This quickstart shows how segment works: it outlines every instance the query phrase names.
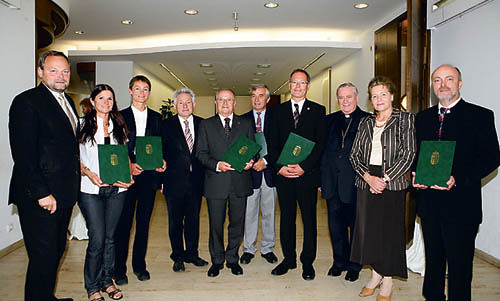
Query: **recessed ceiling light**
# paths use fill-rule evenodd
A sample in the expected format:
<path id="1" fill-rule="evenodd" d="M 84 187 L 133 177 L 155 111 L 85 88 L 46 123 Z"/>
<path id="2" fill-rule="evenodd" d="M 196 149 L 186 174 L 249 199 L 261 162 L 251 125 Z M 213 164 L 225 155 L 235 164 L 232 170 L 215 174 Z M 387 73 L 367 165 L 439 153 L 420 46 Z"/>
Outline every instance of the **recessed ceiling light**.
<path id="1" fill-rule="evenodd" d="M 86 34 L 85 33 L 85 31 L 84 31 L 78 30 L 80 31 L 76 31 L 73 33 L 80 35 Z"/>
<path id="2" fill-rule="evenodd" d="M 213 87 L 212 90 L 219 90 L 219 88 L 217 87 Z"/>
<path id="3" fill-rule="evenodd" d="M 276 8 L 280 5 L 278 3 L 274 2 L 268 2 L 263 5 L 267 8 Z"/>
<path id="4" fill-rule="evenodd" d="M 200 67 L 203 68 L 212 68 L 213 66 L 212 64 L 208 63 L 200 63 Z"/>
<path id="5" fill-rule="evenodd" d="M 184 13 L 188 15 L 196 15 L 198 14 L 198 10 L 194 9 L 186 9 L 188 10 L 184 10 Z"/>
<path id="6" fill-rule="evenodd" d="M 262 79 L 258 78 L 254 78 L 250 80 L 254 81 L 259 81 Z"/>
<path id="7" fill-rule="evenodd" d="M 357 3 L 359 4 L 355 4 L 354 7 L 357 9 L 363 9 L 368 7 L 370 5 L 366 3 Z"/>
<path id="8" fill-rule="evenodd" d="M 121 23 L 125 25 L 131 25 L 135 22 L 133 20 L 129 19 L 123 19 L 125 20 L 121 20 Z"/>
<path id="9" fill-rule="evenodd" d="M 271 66 L 271 64 L 259 64 L 258 63 L 257 68 L 270 68 Z"/>
<path id="10" fill-rule="evenodd" d="M 214 78 L 207 78 L 208 81 L 215 81 L 218 79 Z"/>
<path id="11" fill-rule="evenodd" d="M 213 71 L 204 71 L 203 73 L 206 75 L 213 75 L 216 73 Z"/>
<path id="12" fill-rule="evenodd" d="M 214 86 L 214 87 L 218 85 L 217 83 L 211 83 L 208 85 L 213 86 Z"/>
<path id="13" fill-rule="evenodd" d="M 255 72 L 254 75 L 257 76 L 263 76 L 267 73 L 263 72 Z"/>

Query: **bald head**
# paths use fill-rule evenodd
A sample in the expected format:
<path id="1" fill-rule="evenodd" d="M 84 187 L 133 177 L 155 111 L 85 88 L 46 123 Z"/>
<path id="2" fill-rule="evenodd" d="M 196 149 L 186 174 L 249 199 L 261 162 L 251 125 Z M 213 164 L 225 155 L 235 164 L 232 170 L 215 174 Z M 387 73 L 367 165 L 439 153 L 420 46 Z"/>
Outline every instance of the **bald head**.
<path id="1" fill-rule="evenodd" d="M 446 64 L 440 66 L 434 70 L 431 77 L 432 81 L 432 85 L 434 94 L 438 99 L 441 104 L 446 107 L 454 102 L 460 98 L 460 90 L 462 86 L 461 74 L 460 70 L 456 67 L 451 65 Z"/>

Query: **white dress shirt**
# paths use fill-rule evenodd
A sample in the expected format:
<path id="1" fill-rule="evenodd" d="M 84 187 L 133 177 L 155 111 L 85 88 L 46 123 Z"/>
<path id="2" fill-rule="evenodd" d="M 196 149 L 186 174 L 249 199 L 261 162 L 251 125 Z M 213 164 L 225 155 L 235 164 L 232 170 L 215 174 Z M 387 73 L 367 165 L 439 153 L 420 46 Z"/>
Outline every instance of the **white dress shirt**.
<path id="1" fill-rule="evenodd" d="M 299 108 L 299 114 L 301 113 L 305 100 L 305 98 L 303 99 L 298 102 L 297 102 L 293 100 L 291 100 L 292 113 L 293 112 L 295 112 L 295 104 L 298 104 Z"/>
<path id="2" fill-rule="evenodd" d="M 136 128 L 136 136 L 145 136 L 146 127 L 147 123 L 147 113 L 148 109 L 146 106 L 146 109 L 142 112 L 136 108 L 133 105 L 131 106 L 134 117 Z"/>
<path id="3" fill-rule="evenodd" d="M 195 141 L 194 121 L 193 115 L 190 115 L 187 120 L 188 120 L 189 124 L 189 129 L 191 134 L 193 138 L 193 141 Z M 178 115 L 178 117 L 183 133 L 185 133 L 185 119 Z"/>
<path id="4" fill-rule="evenodd" d="M 264 109 L 261 113 L 260 111 L 261 125 L 262 132 L 264 132 L 264 123 L 266 111 L 266 109 Z M 253 112 L 255 124 L 256 125 L 257 120 L 258 116 L 257 111 L 253 110 Z M 300 105 L 299 107 L 299 114 L 300 112 Z"/>

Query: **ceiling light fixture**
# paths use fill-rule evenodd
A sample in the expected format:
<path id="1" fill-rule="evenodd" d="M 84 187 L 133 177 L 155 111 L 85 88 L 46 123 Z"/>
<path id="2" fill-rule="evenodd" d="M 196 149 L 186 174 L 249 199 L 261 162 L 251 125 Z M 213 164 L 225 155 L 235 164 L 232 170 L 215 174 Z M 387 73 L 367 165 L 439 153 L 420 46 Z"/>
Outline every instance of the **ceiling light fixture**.
<path id="1" fill-rule="evenodd" d="M 198 10 L 194 9 L 186 9 L 188 10 L 184 10 L 184 13 L 188 15 L 197 15 L 199 13 Z"/>
<path id="2" fill-rule="evenodd" d="M 254 75 L 257 76 L 263 76 L 267 73 L 263 72 L 255 72 Z"/>
<path id="3" fill-rule="evenodd" d="M 219 90 L 221 88 L 217 87 L 213 87 L 212 90 Z"/>
<path id="4" fill-rule="evenodd" d="M 208 75 L 213 75 L 216 73 L 213 71 L 204 71 L 203 74 Z"/>
<path id="5" fill-rule="evenodd" d="M 258 63 L 257 68 L 270 68 L 271 66 L 271 64 L 259 64 Z"/>
<path id="6" fill-rule="evenodd" d="M 262 79 L 258 78 L 254 78 L 250 80 L 254 81 L 259 81 Z"/>
<path id="7" fill-rule="evenodd" d="M 81 35 L 85 34 L 85 31 L 78 30 L 78 31 L 73 32 L 76 34 Z"/>
<path id="8" fill-rule="evenodd" d="M 238 19 L 239 13 L 237 12 L 233 12 L 232 15 L 232 17 L 234 21 L 233 29 L 234 31 L 238 31 L 239 29 L 238 23 Z"/>
<path id="9" fill-rule="evenodd" d="M 219 84 L 216 83 L 211 83 L 208 85 L 215 87 Z"/>
<path id="10" fill-rule="evenodd" d="M 364 9 L 368 7 L 370 5 L 367 3 L 358 3 L 354 5 L 354 8 L 359 9 Z"/>
<path id="11" fill-rule="evenodd" d="M 308 68 L 324 56 L 327 54 L 324 52 L 320 54 L 313 59 L 303 67 L 301 69 L 305 70 Z M 285 86 L 289 81 L 290 80 L 287 80 L 275 90 L 271 93 L 273 94 L 277 94 L 275 93 L 277 92 Z"/>
<path id="12" fill-rule="evenodd" d="M 280 5 L 278 3 L 274 2 L 268 2 L 263 5 L 267 8 L 273 9 L 271 8 L 276 8 Z"/>
<path id="13" fill-rule="evenodd" d="M 124 25 L 131 25 L 135 22 L 133 20 L 129 19 L 123 19 L 125 20 L 121 20 L 121 23 Z"/>
<path id="14" fill-rule="evenodd" d="M 175 74 L 165 65 L 162 63 L 158 64 L 163 68 L 175 79 L 180 83 L 183 87 L 188 88 L 186 84 Z"/>
<path id="15" fill-rule="evenodd" d="M 208 81 L 215 81 L 218 79 L 214 78 L 207 78 Z"/>
<path id="16" fill-rule="evenodd" d="M 201 63 L 199 64 L 201 68 L 211 68 L 214 66 L 210 63 Z"/>

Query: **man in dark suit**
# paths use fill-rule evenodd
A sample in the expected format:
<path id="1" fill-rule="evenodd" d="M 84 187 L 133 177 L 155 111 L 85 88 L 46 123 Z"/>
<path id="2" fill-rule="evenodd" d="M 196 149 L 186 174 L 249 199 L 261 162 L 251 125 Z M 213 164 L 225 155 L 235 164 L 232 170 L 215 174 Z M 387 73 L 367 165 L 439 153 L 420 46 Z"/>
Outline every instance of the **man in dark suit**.
<path id="1" fill-rule="evenodd" d="M 128 190 L 122 214 L 116 231 L 115 266 L 114 277 L 116 284 L 123 285 L 128 283 L 126 261 L 127 261 L 131 227 L 135 212 L 136 218 L 136 228 L 132 256 L 132 265 L 134 273 L 140 281 L 150 280 L 150 275 L 146 268 L 145 256 L 146 256 L 150 220 L 154 204 L 156 190 L 160 188 L 161 174 L 165 169 L 165 161 L 162 167 L 155 170 L 148 170 L 144 171 L 140 165 L 136 163 L 135 144 L 137 136 L 161 136 L 162 118 L 160 114 L 148 108 L 146 104 L 151 92 L 151 82 L 144 75 L 137 75 L 130 80 L 129 87 L 129 92 L 132 96 L 132 103 L 130 107 L 120 111 L 127 125 L 129 132 L 129 139 L 128 146 L 131 163 L 131 169 L 135 182 Z"/>
<path id="2" fill-rule="evenodd" d="M 233 113 L 236 102 L 234 91 L 227 89 L 223 89 L 218 91 L 215 102 L 218 114 L 201 122 L 200 125 L 196 156 L 205 168 L 205 175 L 204 194 L 207 200 L 210 227 L 209 248 L 212 264 L 208 272 L 208 277 L 217 277 L 225 261 L 234 275 L 240 275 L 244 273 L 239 263 L 238 250 L 243 238 L 246 202 L 247 196 L 252 195 L 251 176 L 248 170 L 252 167 L 253 161 L 248 162 L 241 173 L 234 170 L 229 163 L 219 160 L 241 134 L 255 141 L 251 122 L 247 119 Z M 228 243 L 226 250 L 224 246 L 224 225 L 227 206 L 229 210 Z"/>
<path id="3" fill-rule="evenodd" d="M 417 201 L 417 212 L 421 218 L 426 260 L 423 294 L 427 300 L 446 300 L 445 291 L 446 267 L 448 267 L 448 300 L 471 300 L 471 287 L 473 262 L 477 232 L 482 219 L 481 179 L 488 175 L 500 165 L 500 154 L 493 112 L 485 108 L 467 102 L 459 96 L 462 83 L 460 71 L 456 67 L 449 65 L 441 65 L 432 74 L 432 85 L 434 94 L 439 100 L 439 104 L 419 113 L 416 118 L 416 136 L 418 145 L 425 140 L 445 140 L 456 141 L 456 145 L 450 179 L 447 183 L 448 187 L 433 186 L 429 187 L 414 183 L 414 187 L 418 188 Z"/>
<path id="4" fill-rule="evenodd" d="M 305 70 L 297 69 L 291 73 L 289 86 L 291 94 L 291 100 L 280 105 L 273 113 L 268 148 L 270 163 L 275 173 L 275 182 L 277 189 L 280 208 L 280 237 L 284 258 L 282 262 L 272 271 L 272 275 L 282 275 L 287 273 L 289 269 L 295 269 L 297 265 L 296 260 L 296 227 L 297 201 L 300 207 L 304 230 L 303 248 L 300 257 L 303 267 L 302 276 L 304 280 L 311 280 L 315 278 L 315 273 L 313 265 L 316 256 L 317 244 L 317 218 L 316 214 L 317 192 L 320 181 L 320 166 L 321 156 L 324 148 L 325 132 L 325 107 L 305 98 L 310 84 L 310 76 Z M 316 143 L 311 153 L 302 163 L 284 166 L 277 163 L 278 158 L 291 131 Z"/>
<path id="5" fill-rule="evenodd" d="M 23 237 L 29 260 L 25 286 L 25 300 L 49 301 L 58 300 L 74 300 L 69 298 L 65 299 L 57 299 L 54 295 L 58 265 L 65 249 L 67 231 L 73 207 L 79 195 L 80 174 L 79 151 L 77 137 L 79 124 L 74 104 L 70 97 L 64 93 L 69 84 L 70 76 L 70 66 L 67 58 L 62 52 L 49 51 L 41 55 L 37 72 L 42 81 L 39 85 L 20 94 L 13 99 L 9 114 L 9 135 L 12 155 L 14 162 L 13 172 L 10 185 L 9 202 L 17 205 Z"/>
<path id="6" fill-rule="evenodd" d="M 359 97 L 357 87 L 350 83 L 343 83 L 337 88 L 336 93 L 340 111 L 331 114 L 326 117 L 327 135 L 321 166 L 321 190 L 323 198 L 327 200 L 328 214 L 328 222 L 333 251 L 334 262 L 328 272 L 329 276 L 338 277 L 343 271 L 347 270 L 345 279 L 351 281 L 357 281 L 362 265 L 350 261 L 350 254 L 352 238 L 350 234 L 354 228 L 356 213 L 356 198 L 355 173 L 349 161 L 349 157 L 360 120 L 369 114 L 357 106 Z"/>
<path id="7" fill-rule="evenodd" d="M 268 165 L 268 156 L 266 152 L 265 157 L 260 157 L 254 165 L 251 171 L 253 187 L 253 194 L 247 198 L 247 203 L 245 221 L 245 231 L 243 249 L 243 254 L 240 259 L 241 264 L 249 264 L 257 250 L 256 245 L 257 237 L 259 226 L 259 206 L 261 213 L 261 221 L 262 235 L 260 247 L 261 256 L 268 262 L 272 264 L 277 262 L 277 258 L 273 252 L 275 241 L 275 221 L 276 189 L 272 181 L 272 170 Z M 242 116 L 252 121 L 254 132 L 263 134 L 266 139 L 269 135 L 271 112 L 265 108 L 270 99 L 270 93 L 266 85 L 254 85 L 251 89 L 252 110 Z"/>
<path id="8" fill-rule="evenodd" d="M 165 120 L 163 128 L 163 146 L 164 158 L 168 163 L 168 167 L 164 174 L 163 181 L 163 192 L 165 196 L 168 208 L 169 237 L 172 249 L 171 258 L 174 262 L 173 269 L 177 273 L 185 270 L 184 262 L 193 264 L 197 266 L 204 266 L 209 263 L 199 257 L 198 249 L 199 239 L 199 217 L 203 191 L 203 182 L 204 170 L 199 160 L 195 158 L 196 148 L 195 142 L 198 138 L 199 126 L 202 119 L 192 114 L 195 106 L 195 95 L 189 88 L 182 88 L 174 92 L 174 105 L 178 114 Z"/>

